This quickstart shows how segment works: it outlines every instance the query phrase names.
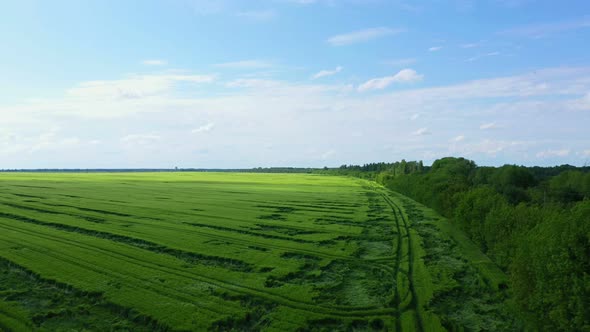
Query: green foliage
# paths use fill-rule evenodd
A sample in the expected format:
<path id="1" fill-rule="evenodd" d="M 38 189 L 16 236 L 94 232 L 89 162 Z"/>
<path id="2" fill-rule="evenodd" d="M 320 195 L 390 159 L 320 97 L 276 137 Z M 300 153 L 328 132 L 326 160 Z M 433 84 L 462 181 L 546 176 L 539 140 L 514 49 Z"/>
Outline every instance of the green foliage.
<path id="1" fill-rule="evenodd" d="M 444 216 L 451 217 L 454 225 L 464 231 L 475 244 L 503 270 L 511 273 L 511 288 L 514 292 L 520 315 L 527 318 L 533 329 L 550 330 L 590 330 L 589 295 L 590 284 L 589 273 L 590 246 L 588 240 L 590 189 L 590 167 L 577 168 L 567 165 L 546 168 L 506 165 L 498 168 L 490 167 L 476 167 L 474 162 L 461 158 L 442 158 L 420 172 L 391 176 L 388 170 L 374 176 L 377 181 L 387 186 L 433 208 Z"/>
<path id="2" fill-rule="evenodd" d="M 549 180 L 549 186 L 550 193 L 553 199 L 562 202 L 570 202 L 583 200 L 585 198 L 590 198 L 590 173 L 584 173 L 577 171 L 569 170 L 571 171 L 566 171 L 554 177 Z"/>
<path id="3" fill-rule="evenodd" d="M 491 211 L 507 204 L 504 197 L 489 186 L 482 186 L 467 192 L 463 193 L 455 210 L 454 218 L 454 222 L 462 228 L 471 238 L 475 243 L 479 245 L 482 251 L 487 251 L 487 246 L 490 242 L 490 236 L 496 236 L 491 234 L 486 230 L 492 228 L 493 222 L 488 223 L 486 217 Z"/>
<path id="4" fill-rule="evenodd" d="M 513 204 L 530 200 L 529 199 L 526 189 L 535 185 L 536 181 L 531 172 L 526 169 L 527 168 L 511 165 L 506 165 L 494 171 L 489 180 L 489 182 L 495 189 L 495 190 L 503 195 Z"/>
<path id="5" fill-rule="evenodd" d="M 559 213 L 552 214 L 536 227 L 523 239 L 522 244 L 518 247 L 514 261 L 511 268 L 514 291 L 517 301 L 525 312 L 530 313 L 530 318 L 538 329 L 549 331 L 580 331 L 590 329 L 590 200 L 579 204 L 569 213 Z"/>

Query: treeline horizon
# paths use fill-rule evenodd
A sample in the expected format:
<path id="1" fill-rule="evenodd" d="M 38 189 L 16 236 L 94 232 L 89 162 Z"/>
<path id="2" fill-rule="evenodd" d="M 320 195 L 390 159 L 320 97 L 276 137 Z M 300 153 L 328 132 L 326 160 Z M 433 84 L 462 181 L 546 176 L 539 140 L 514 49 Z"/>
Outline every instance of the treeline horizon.
<path id="1" fill-rule="evenodd" d="M 578 167 L 567 165 L 550 167 L 505 165 L 500 167 L 478 166 L 473 161 L 462 158 L 448 157 L 436 160 L 431 166 L 425 166 L 419 161 L 354 165 L 344 165 L 337 169 L 323 170 L 325 174 L 353 176 L 373 180 L 392 190 L 399 192 L 437 211 L 466 233 L 476 245 L 510 276 L 510 291 L 513 295 L 516 311 L 530 329 L 553 331 L 580 331 L 590 329 L 590 167 Z"/>
<path id="2" fill-rule="evenodd" d="M 277 166 L 265 167 L 239 168 L 202 168 L 192 167 L 152 168 L 148 167 L 142 168 L 80 168 L 76 167 L 72 168 L 14 168 L 0 169 L 0 172 L 175 172 L 240 172 L 295 173 L 312 173 L 325 170 L 335 170 L 344 171 L 348 175 L 352 172 L 380 172 L 394 169 L 404 163 L 410 167 L 409 172 L 411 172 L 413 167 L 418 167 L 423 170 L 428 170 L 433 165 L 424 165 L 422 161 L 412 161 L 406 162 L 403 158 L 402 161 L 366 163 L 362 165 L 348 164 L 344 164 L 340 166 L 308 167 Z M 483 167 L 499 168 L 506 166 L 515 166 L 528 168 L 539 174 L 546 170 L 546 174 L 557 174 L 567 170 L 579 170 L 585 172 L 590 172 L 590 166 L 576 166 L 569 164 L 564 164 L 552 166 L 528 166 L 513 164 L 505 164 L 502 166 L 478 166 Z M 444 157 L 447 158 L 462 158 L 460 157 Z"/>

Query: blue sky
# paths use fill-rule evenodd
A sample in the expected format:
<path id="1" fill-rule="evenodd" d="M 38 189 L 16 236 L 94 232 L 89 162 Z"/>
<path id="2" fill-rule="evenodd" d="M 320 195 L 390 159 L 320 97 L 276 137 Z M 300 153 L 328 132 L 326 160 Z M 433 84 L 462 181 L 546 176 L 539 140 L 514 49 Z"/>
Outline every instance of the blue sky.
<path id="1" fill-rule="evenodd" d="M 4 2 L 0 7 L 0 168 L 203 167 L 317 166 L 401 160 L 423 160 L 427 163 L 444 156 L 465 156 L 483 165 L 522 164 L 529 165 L 590 164 L 590 5 L 589 1 L 465 0 L 448 1 L 312 0 L 207 1 L 197 0 L 145 1 L 21 1 Z"/>

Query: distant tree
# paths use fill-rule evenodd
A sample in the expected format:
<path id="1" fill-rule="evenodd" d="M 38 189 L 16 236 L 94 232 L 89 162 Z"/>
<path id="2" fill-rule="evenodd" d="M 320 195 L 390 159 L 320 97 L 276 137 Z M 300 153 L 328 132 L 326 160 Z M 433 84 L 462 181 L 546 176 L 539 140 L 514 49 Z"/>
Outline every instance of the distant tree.
<path id="1" fill-rule="evenodd" d="M 467 192 L 462 195 L 454 214 L 454 221 L 467 232 L 470 237 L 477 243 L 484 252 L 487 252 L 488 242 L 486 240 L 485 223 L 487 215 L 493 210 L 507 204 L 504 197 L 489 186 L 483 186 Z"/>

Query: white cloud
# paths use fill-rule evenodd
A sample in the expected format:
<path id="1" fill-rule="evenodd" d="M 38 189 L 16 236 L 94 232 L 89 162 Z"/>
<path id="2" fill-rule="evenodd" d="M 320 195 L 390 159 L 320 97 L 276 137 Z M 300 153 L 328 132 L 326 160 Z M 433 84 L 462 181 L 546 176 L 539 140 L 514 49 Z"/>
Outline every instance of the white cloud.
<path id="1" fill-rule="evenodd" d="M 206 124 L 194 129 L 190 132 L 195 133 L 207 132 L 211 130 L 216 125 L 212 122 L 210 122 Z"/>
<path id="2" fill-rule="evenodd" d="M 423 127 L 424 128 L 420 128 L 412 133 L 412 135 L 419 136 L 430 135 L 431 133 L 427 128 Z"/>
<path id="3" fill-rule="evenodd" d="M 464 140 L 465 138 L 465 136 L 464 135 L 460 135 L 458 136 L 457 136 L 451 139 L 452 142 L 460 142 Z"/>
<path id="4" fill-rule="evenodd" d="M 406 31 L 403 29 L 395 29 L 384 27 L 378 27 L 376 28 L 371 28 L 333 36 L 328 39 L 327 41 L 330 45 L 335 46 L 343 46 L 362 42 L 366 42 L 372 40 L 383 37 L 397 34 Z"/>
<path id="5" fill-rule="evenodd" d="M 520 149 L 528 144 L 527 143 L 519 141 L 495 140 L 486 139 L 470 144 L 463 144 L 459 147 L 456 147 L 450 152 L 459 153 L 467 156 L 484 155 L 495 157 L 500 153 L 503 153 L 510 149 L 517 149 L 516 153 L 521 154 L 523 153 L 518 149 Z"/>
<path id="6" fill-rule="evenodd" d="M 495 123 L 497 122 L 492 122 L 490 123 L 485 123 L 480 125 L 479 128 L 482 130 L 496 129 L 500 127 Z"/>
<path id="7" fill-rule="evenodd" d="M 589 149 L 582 151 L 582 155 L 586 157 L 590 157 L 590 149 Z"/>
<path id="8" fill-rule="evenodd" d="M 176 84 L 181 82 L 194 83 L 209 83 L 214 80 L 214 76 L 208 75 L 193 75 L 171 74 L 163 75 L 136 75 L 120 80 L 114 80 L 92 81 L 84 82 L 66 92 L 68 97 L 101 100 L 111 100 L 134 99 L 152 96 L 169 90 Z"/>
<path id="9" fill-rule="evenodd" d="M 312 79 L 316 79 L 320 78 L 334 75 L 342 71 L 343 67 L 339 66 L 338 66 L 333 70 L 322 70 L 312 76 Z"/>
<path id="10" fill-rule="evenodd" d="M 440 50 L 444 47 L 440 46 L 435 46 L 431 47 L 427 50 L 430 52 L 435 52 Z"/>
<path id="11" fill-rule="evenodd" d="M 465 100 L 483 98 L 529 97 L 546 95 L 550 93 L 558 95 L 575 95 L 586 93 L 590 82 L 590 68 L 566 68 L 539 70 L 527 74 L 487 79 L 475 80 L 453 85 L 429 88 L 409 90 L 398 92 L 398 95 L 402 95 L 406 98 L 414 97 L 427 98 L 421 100 L 424 102 L 432 102 L 438 100 Z"/>
<path id="12" fill-rule="evenodd" d="M 410 118 L 411 120 L 415 120 L 419 118 L 420 116 L 420 114 L 418 113 L 413 114 Z"/>
<path id="13" fill-rule="evenodd" d="M 571 150 L 567 149 L 560 149 L 558 150 L 547 150 L 539 152 L 536 155 L 537 158 L 542 158 L 561 157 L 565 157 L 569 155 Z"/>
<path id="14" fill-rule="evenodd" d="M 145 60 L 141 62 L 145 65 L 152 66 L 163 66 L 168 64 L 169 63 L 165 60 L 153 59 L 149 59 L 151 60 Z"/>
<path id="15" fill-rule="evenodd" d="M 574 100 L 569 103 L 569 108 L 573 110 L 585 111 L 589 111 L 590 109 L 590 93 L 587 93 L 584 97 Z"/>
<path id="16" fill-rule="evenodd" d="M 60 137 L 61 128 L 57 127 L 53 127 L 46 131 L 41 133 L 36 139 L 34 137 L 31 141 L 32 145 L 28 151 L 29 153 L 37 152 L 41 150 L 54 150 L 58 149 L 71 148 L 76 146 L 80 144 L 80 139 L 77 137 Z"/>
<path id="17" fill-rule="evenodd" d="M 381 90 L 389 86 L 394 83 L 412 83 L 420 81 L 423 79 L 423 75 L 416 74 L 418 73 L 412 69 L 403 69 L 393 76 L 389 76 L 385 77 L 372 79 L 362 84 L 358 87 L 358 91 L 362 92 L 370 90 Z"/>
<path id="18" fill-rule="evenodd" d="M 265 9 L 267 10 L 262 10 L 244 11 L 234 14 L 238 17 L 254 21 L 268 21 L 273 19 L 277 17 L 277 15 L 276 11 L 269 9 Z"/>
<path id="19" fill-rule="evenodd" d="M 259 69 L 270 68 L 274 66 L 274 63 L 264 60 L 259 60 L 254 59 L 250 60 L 243 60 L 214 64 L 214 66 L 219 68 L 234 69 Z"/>
<path id="20" fill-rule="evenodd" d="M 35 133 L 18 135 L 0 130 L 0 155 L 6 155 L 29 156 L 34 157 L 39 154 L 48 153 L 49 155 L 61 152 L 67 152 L 77 148 L 83 144 L 82 140 L 78 137 L 74 136 L 65 136 L 59 127 L 53 127 L 48 129 L 44 129 Z"/>
<path id="21" fill-rule="evenodd" d="M 584 98 L 590 90 L 590 68 L 542 69 L 526 74 L 469 81 L 451 85 L 366 94 L 358 94 L 348 85 L 302 81 L 294 82 L 256 78 L 222 81 L 217 84 L 205 85 L 159 78 L 143 87 L 138 75 L 125 76 L 118 80 L 108 80 L 108 93 L 92 91 L 55 98 L 0 105 L 0 158 L 5 161 L 3 167 L 141 167 L 199 166 L 204 167 L 249 167 L 281 164 L 285 165 L 324 166 L 319 156 L 332 149 L 339 151 L 329 159 L 329 166 L 345 163 L 361 163 L 385 158 L 382 145 L 391 145 L 388 156 L 394 154 L 409 160 L 426 156 L 465 155 L 487 164 L 518 163 L 551 163 L 553 159 L 535 158 L 537 151 L 558 150 L 565 146 L 572 151 L 583 151 L 590 148 L 584 135 L 590 113 L 573 109 L 571 104 Z M 494 140 L 485 140 L 491 133 L 477 130 L 480 125 L 492 121 L 503 125 L 505 129 L 494 133 Z M 120 87 L 123 91 L 139 85 L 142 98 L 120 98 L 113 87 Z M 209 123 L 217 124 L 208 135 L 199 135 L 198 147 L 190 131 Z M 421 127 L 428 127 L 438 135 L 413 136 L 408 134 Z M 571 152 L 559 162 L 578 163 L 584 158 Z M 32 153 L 26 153 L 43 141 L 50 141 L 56 148 L 44 147 Z M 456 143 L 448 142 L 449 138 L 460 134 L 470 138 Z M 414 114 L 420 114 L 429 123 L 411 122 Z M 55 126 L 67 129 L 52 134 L 48 129 Z M 275 147 L 271 150 L 260 149 L 270 143 Z M 91 140 L 101 140 L 101 144 L 92 145 Z M 80 82 L 73 90 L 88 85 Z M 530 142 L 519 141 L 525 134 Z M 350 135 L 357 132 L 366 134 L 358 137 Z M 306 150 L 311 146 L 317 147 L 314 152 Z M 555 122 L 560 124 L 560 130 L 555 130 Z M 374 147 L 376 141 L 384 143 Z M 131 136 L 123 140 L 118 137 Z"/>

